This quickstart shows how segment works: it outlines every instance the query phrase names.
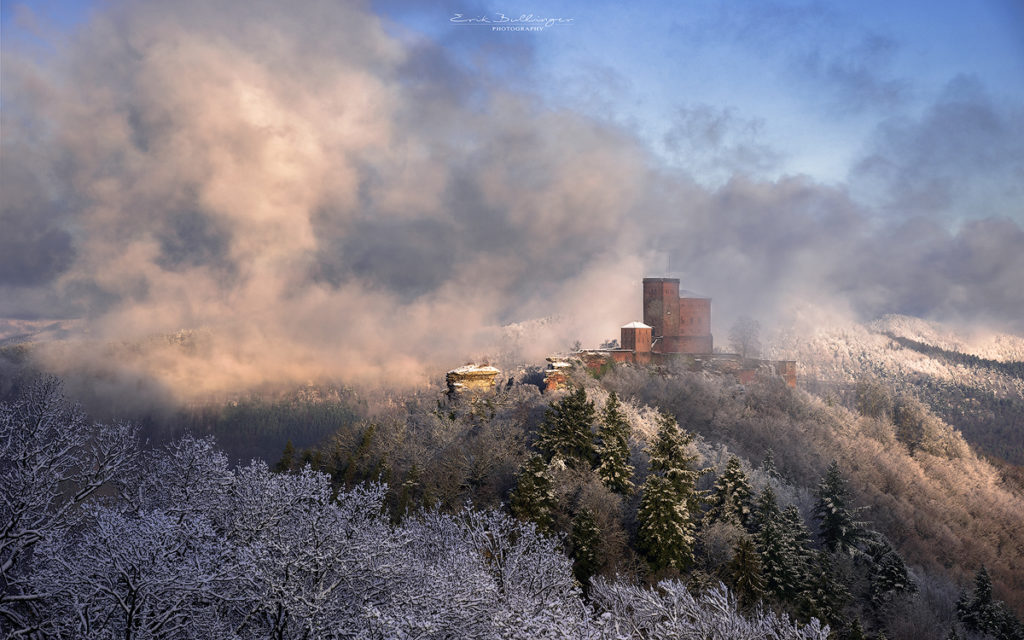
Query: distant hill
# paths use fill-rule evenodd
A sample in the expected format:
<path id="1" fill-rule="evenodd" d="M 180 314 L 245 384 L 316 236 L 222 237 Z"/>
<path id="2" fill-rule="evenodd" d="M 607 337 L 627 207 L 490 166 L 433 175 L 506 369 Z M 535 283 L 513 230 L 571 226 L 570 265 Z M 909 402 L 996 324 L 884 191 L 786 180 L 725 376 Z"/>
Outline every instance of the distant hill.
<path id="1" fill-rule="evenodd" d="M 872 379 L 892 395 L 911 394 L 924 402 L 945 421 L 962 432 L 965 439 L 985 455 L 1017 465 L 1024 465 L 1024 338 L 1000 333 L 970 336 L 947 326 L 906 316 L 888 315 L 870 324 L 852 324 L 821 328 L 808 335 L 791 334 L 779 336 L 775 343 L 779 352 L 798 360 L 798 374 L 801 386 L 818 395 L 834 394 L 848 406 L 853 407 L 856 383 Z"/>

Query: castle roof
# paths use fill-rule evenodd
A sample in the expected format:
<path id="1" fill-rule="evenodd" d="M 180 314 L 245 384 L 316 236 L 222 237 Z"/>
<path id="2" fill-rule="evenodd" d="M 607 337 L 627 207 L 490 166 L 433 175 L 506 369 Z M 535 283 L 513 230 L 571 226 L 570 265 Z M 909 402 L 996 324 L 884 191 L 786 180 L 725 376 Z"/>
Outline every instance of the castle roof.
<path id="1" fill-rule="evenodd" d="M 622 326 L 621 328 L 625 329 L 634 328 L 642 328 L 651 329 L 652 327 L 641 322 L 635 321 Z"/>
<path id="2" fill-rule="evenodd" d="M 687 290 L 680 290 L 680 298 L 710 299 L 710 297 L 706 296 Z"/>

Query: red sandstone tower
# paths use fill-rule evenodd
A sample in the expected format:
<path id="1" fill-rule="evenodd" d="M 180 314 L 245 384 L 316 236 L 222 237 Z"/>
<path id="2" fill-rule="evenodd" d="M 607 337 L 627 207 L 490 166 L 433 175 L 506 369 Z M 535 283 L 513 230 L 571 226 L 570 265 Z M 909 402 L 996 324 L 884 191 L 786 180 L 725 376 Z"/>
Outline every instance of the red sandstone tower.
<path id="1" fill-rule="evenodd" d="M 663 353 L 709 354 L 713 352 L 713 338 L 710 332 L 710 321 L 711 299 L 685 290 L 680 296 L 679 279 L 673 278 L 643 278 L 643 322 L 653 328 L 653 351 Z"/>

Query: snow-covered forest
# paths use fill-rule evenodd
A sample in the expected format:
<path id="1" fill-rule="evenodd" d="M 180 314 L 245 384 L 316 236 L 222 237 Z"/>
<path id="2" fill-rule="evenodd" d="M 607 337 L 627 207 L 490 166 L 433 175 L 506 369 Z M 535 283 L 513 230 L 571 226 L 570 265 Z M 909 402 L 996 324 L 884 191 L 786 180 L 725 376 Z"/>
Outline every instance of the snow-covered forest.
<path id="1" fill-rule="evenodd" d="M 1016 529 L 1024 514 L 1021 488 L 975 454 L 959 434 L 922 404 L 899 398 L 900 413 L 875 412 L 863 397 L 856 411 L 767 379 L 742 388 L 723 376 L 619 367 L 599 378 L 577 373 L 572 391 L 542 396 L 535 385 L 512 381 L 490 394 L 439 399 L 436 393 L 412 394 L 367 418 L 345 421 L 317 448 L 286 450 L 273 468 L 263 461 L 234 464 L 212 439 L 187 435 L 163 446 L 147 445 L 130 423 L 96 424 L 66 399 L 55 379 L 26 384 L 3 408 L 2 625 L 11 637 L 390 637 L 785 638 L 926 637 L 1017 638 L 1023 555 Z"/>
<path id="2" fill-rule="evenodd" d="M 774 336 L 772 354 L 797 359 L 802 386 L 820 395 L 846 399 L 852 405 L 857 384 L 876 383 L 889 395 L 909 394 L 924 402 L 944 420 L 961 431 L 966 439 L 983 453 L 1019 466 L 1024 465 L 1024 439 L 1020 435 L 1024 427 L 1024 339 L 1010 334 L 984 333 L 972 336 L 952 327 L 907 316 L 889 315 L 868 324 L 852 323 L 825 325 L 809 329 L 806 333 L 790 331 Z"/>
<path id="3" fill-rule="evenodd" d="M 159 450 L 142 451 L 133 426 L 94 424 L 63 398 L 57 381 L 36 382 L 16 401 L 0 405 L 2 498 L 0 622 L 6 637 L 103 638 L 716 638 L 826 638 L 828 630 L 816 621 L 800 626 L 767 610 L 739 615 L 735 599 L 720 585 L 696 596 L 675 580 L 663 581 L 655 591 L 614 580 L 595 580 L 586 602 L 559 540 L 496 510 L 466 505 L 449 513 L 434 509 L 411 511 L 395 524 L 382 509 L 388 487 L 374 482 L 338 491 L 327 474 L 307 468 L 295 473 L 272 473 L 262 461 L 233 468 L 210 440 L 187 437 Z"/>

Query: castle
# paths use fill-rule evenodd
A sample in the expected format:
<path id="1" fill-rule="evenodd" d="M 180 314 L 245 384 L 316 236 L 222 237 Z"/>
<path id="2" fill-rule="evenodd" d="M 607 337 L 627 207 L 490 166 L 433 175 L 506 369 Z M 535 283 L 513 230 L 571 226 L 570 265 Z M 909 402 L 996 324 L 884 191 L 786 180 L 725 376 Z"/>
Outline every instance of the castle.
<path id="1" fill-rule="evenodd" d="M 643 278 L 643 322 L 635 321 L 621 326 L 620 347 L 580 350 L 568 356 L 549 358 L 543 386 L 546 390 L 563 389 L 568 382 L 568 372 L 578 363 L 595 372 L 600 372 L 612 364 L 659 365 L 673 364 L 695 370 L 703 370 L 732 375 L 743 385 L 752 382 L 759 376 L 779 376 L 791 387 L 796 387 L 796 362 L 744 358 L 737 354 L 715 353 L 711 325 L 711 298 L 680 289 L 680 280 L 676 278 Z M 492 390 L 499 370 L 489 366 L 467 365 L 447 372 L 448 393 Z"/>
<path id="2" fill-rule="evenodd" d="M 711 298 L 680 289 L 680 280 L 676 278 L 643 278 L 643 322 L 631 322 L 621 327 L 620 344 L 619 348 L 582 350 L 574 354 L 590 369 L 599 370 L 611 363 L 625 363 L 643 365 L 663 365 L 675 362 L 685 364 L 695 369 L 706 369 L 735 375 L 739 382 L 746 384 L 752 381 L 760 374 L 781 376 L 789 386 L 796 387 L 796 361 L 777 361 L 743 358 L 737 354 L 715 353 L 711 325 Z M 551 386 L 558 386 L 565 373 L 551 370 Z"/>

